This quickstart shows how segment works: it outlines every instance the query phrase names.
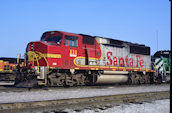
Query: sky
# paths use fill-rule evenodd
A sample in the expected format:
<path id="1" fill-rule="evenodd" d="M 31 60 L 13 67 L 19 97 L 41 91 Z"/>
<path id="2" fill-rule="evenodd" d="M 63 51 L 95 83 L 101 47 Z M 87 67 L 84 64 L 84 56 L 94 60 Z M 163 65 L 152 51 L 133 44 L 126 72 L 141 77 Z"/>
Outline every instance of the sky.
<path id="1" fill-rule="evenodd" d="M 16 57 L 19 53 L 24 56 L 26 46 L 29 42 L 34 41 L 39 41 L 42 34 L 47 31 L 62 31 L 74 33 L 80 33 L 95 36 L 99 36 L 111 38 L 130 42 L 142 44 L 151 47 L 151 55 L 155 53 L 158 50 L 169 50 L 171 46 L 170 40 L 171 34 L 171 20 L 170 22 L 171 16 L 170 12 L 171 8 L 170 1 L 168 0 L 103 0 L 0 0 L 0 37 L 1 41 L 0 48 L 0 57 Z"/>

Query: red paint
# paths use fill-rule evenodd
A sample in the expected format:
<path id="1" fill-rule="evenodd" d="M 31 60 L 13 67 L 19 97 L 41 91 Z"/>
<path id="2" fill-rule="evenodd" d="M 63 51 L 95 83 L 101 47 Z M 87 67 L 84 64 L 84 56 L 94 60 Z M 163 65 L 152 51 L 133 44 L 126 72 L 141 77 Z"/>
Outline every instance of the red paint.
<path id="1" fill-rule="evenodd" d="M 112 60 L 110 56 L 112 56 L 112 52 L 107 52 L 107 60 L 108 58 L 109 62 L 107 62 L 108 67 L 110 65 L 112 65 Z"/>
<path id="2" fill-rule="evenodd" d="M 144 65 L 144 63 L 143 58 L 142 60 L 140 55 L 136 55 L 137 61 L 136 67 L 143 67 Z"/>
<path id="3" fill-rule="evenodd" d="M 129 59 L 130 63 L 130 67 L 133 67 L 133 58 L 131 58 Z"/>
<path id="4" fill-rule="evenodd" d="M 140 66 L 143 67 L 144 66 L 144 62 L 142 58 L 140 61 Z"/>
<path id="5" fill-rule="evenodd" d="M 117 58 L 118 57 L 113 57 L 114 62 L 114 66 L 117 66 L 118 64 L 118 62 L 116 61 L 118 61 Z"/>
<path id="6" fill-rule="evenodd" d="M 125 59 L 121 57 L 120 59 L 119 57 L 119 66 L 125 66 L 124 60 Z"/>
<path id="7" fill-rule="evenodd" d="M 127 68 L 129 66 L 128 63 L 128 54 L 125 59 L 126 63 Z"/>

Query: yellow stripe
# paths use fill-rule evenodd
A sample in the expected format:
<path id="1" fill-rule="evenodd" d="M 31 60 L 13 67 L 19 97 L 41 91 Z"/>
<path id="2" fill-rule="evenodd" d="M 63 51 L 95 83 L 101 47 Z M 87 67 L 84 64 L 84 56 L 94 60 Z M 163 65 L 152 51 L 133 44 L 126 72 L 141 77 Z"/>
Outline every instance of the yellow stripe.
<path id="1" fill-rule="evenodd" d="M 8 70 L 0 69 L 1 72 L 12 72 L 14 70 Z"/>
<path id="2" fill-rule="evenodd" d="M 10 63 L 8 61 L 4 61 L 4 63 Z"/>
<path id="3" fill-rule="evenodd" d="M 111 68 L 112 70 L 123 69 L 123 71 L 126 71 L 128 69 L 133 69 L 134 71 L 143 70 L 141 71 L 145 70 L 146 72 L 151 70 L 151 69 L 137 68 L 125 67 L 121 67 L 107 66 L 94 66 L 88 65 L 90 66 L 87 65 L 76 65 L 80 67 L 85 67 L 89 68 L 90 67 L 92 71 L 93 70 L 96 68 L 98 69 L 99 68 Z M 153 72 L 153 71 L 152 70 L 152 72 Z"/>
<path id="4" fill-rule="evenodd" d="M 49 54 L 51 53 L 45 54 L 44 52 L 44 54 L 40 52 L 36 51 L 29 51 L 28 54 L 29 59 L 28 57 L 29 61 L 33 61 L 33 57 L 34 59 L 37 55 L 38 60 L 44 57 L 44 56 L 48 58 L 61 58 L 61 54 Z"/>
<path id="5" fill-rule="evenodd" d="M 81 68 L 75 68 L 76 70 Z"/>
<path id="6" fill-rule="evenodd" d="M 123 70 L 124 71 L 126 71 L 125 67 Z"/>
<path id="7" fill-rule="evenodd" d="M 61 54 L 44 54 L 46 57 L 51 58 L 61 58 Z"/>
<path id="8" fill-rule="evenodd" d="M 0 60 L 0 63 L 4 62 L 2 61 L 4 60 Z"/>

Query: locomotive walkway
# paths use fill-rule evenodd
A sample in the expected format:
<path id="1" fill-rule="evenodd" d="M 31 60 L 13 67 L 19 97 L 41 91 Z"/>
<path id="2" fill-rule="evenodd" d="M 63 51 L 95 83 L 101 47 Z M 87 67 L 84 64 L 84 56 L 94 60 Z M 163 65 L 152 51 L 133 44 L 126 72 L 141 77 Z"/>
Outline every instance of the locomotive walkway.
<path id="1" fill-rule="evenodd" d="M 74 105 L 76 106 L 77 104 L 82 105 L 86 104 L 87 105 L 96 104 L 100 103 L 105 102 L 109 103 L 112 102 L 117 104 L 124 103 L 139 102 L 156 100 L 161 99 L 168 99 L 170 96 L 170 85 L 168 84 L 164 84 L 160 85 L 154 85 L 134 86 L 129 86 L 121 87 L 119 86 L 99 88 L 77 88 L 57 89 L 48 89 L 47 91 L 43 91 L 41 90 L 35 91 L 15 92 L 0 92 L 0 112 L 3 112 L 11 110 L 24 109 L 30 110 L 30 108 L 35 109 L 41 108 L 44 107 L 52 107 L 53 106 L 57 108 L 61 108 L 65 106 L 70 107 L 68 106 Z"/>

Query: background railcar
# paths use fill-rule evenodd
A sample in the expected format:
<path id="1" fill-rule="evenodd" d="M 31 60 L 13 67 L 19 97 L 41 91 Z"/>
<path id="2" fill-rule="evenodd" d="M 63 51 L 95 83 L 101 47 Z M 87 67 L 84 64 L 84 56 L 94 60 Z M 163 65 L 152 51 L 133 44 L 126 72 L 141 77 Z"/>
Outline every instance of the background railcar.
<path id="1" fill-rule="evenodd" d="M 158 73 L 158 78 L 159 82 L 168 82 L 170 81 L 171 69 L 171 51 L 167 50 L 163 50 L 165 51 L 157 51 L 152 57 L 152 63 L 153 61 L 156 69 L 157 75 Z"/>
<path id="2" fill-rule="evenodd" d="M 17 58 L 10 58 L 4 57 L 0 57 L 0 84 L 3 85 L 9 85 L 14 84 L 15 78 L 15 74 L 14 74 L 16 70 L 17 62 Z M 21 62 L 20 66 L 23 66 L 24 64 L 24 59 L 20 59 L 20 64 Z"/>

